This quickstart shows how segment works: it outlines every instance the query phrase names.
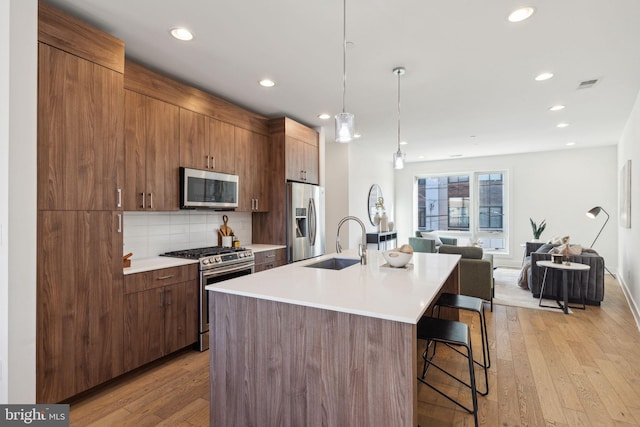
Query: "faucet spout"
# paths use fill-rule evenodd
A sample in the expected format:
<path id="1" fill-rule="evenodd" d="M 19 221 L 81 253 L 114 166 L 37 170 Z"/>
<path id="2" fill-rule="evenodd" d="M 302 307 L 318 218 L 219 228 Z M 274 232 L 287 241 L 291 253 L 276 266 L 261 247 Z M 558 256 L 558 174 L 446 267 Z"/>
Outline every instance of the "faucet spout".
<path id="1" fill-rule="evenodd" d="M 351 220 L 355 221 L 360 225 L 362 232 L 361 242 L 359 245 L 359 250 L 360 262 L 363 266 L 367 264 L 367 260 L 366 245 L 367 245 L 366 238 L 366 229 L 364 223 L 358 218 L 354 216 L 347 216 L 340 220 L 338 224 L 337 230 L 336 241 L 336 252 L 341 254 L 342 250 L 339 237 L 341 227 L 346 221 Z"/>

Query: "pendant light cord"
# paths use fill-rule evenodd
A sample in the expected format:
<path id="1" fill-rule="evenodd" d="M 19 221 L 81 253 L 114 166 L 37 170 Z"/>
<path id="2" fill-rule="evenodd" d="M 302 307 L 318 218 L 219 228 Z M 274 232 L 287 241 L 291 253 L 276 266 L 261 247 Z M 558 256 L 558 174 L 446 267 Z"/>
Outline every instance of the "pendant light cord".
<path id="1" fill-rule="evenodd" d="M 397 109 L 398 117 L 397 121 L 398 123 L 398 128 L 397 132 L 398 134 L 397 138 L 398 146 L 398 152 L 400 152 L 400 141 L 401 137 L 400 130 L 400 123 L 401 119 L 400 114 L 400 82 L 401 74 L 402 74 L 399 70 L 397 74 L 398 76 L 398 105 Z"/>
<path id="2" fill-rule="evenodd" d="M 343 108 L 342 113 L 346 112 L 346 52 L 347 48 L 346 29 L 346 0 L 343 0 Z"/>

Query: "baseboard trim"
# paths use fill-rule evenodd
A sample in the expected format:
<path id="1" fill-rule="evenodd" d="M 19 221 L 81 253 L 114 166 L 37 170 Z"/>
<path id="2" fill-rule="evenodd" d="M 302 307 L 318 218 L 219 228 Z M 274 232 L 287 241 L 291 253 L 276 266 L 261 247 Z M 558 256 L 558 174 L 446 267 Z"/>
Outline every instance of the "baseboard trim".
<path id="1" fill-rule="evenodd" d="M 635 320 L 637 329 L 640 331 L 640 311 L 638 307 L 633 299 L 626 283 L 621 275 L 619 274 L 615 276 L 617 281 L 621 288 L 629 306 L 631 312 Z"/>

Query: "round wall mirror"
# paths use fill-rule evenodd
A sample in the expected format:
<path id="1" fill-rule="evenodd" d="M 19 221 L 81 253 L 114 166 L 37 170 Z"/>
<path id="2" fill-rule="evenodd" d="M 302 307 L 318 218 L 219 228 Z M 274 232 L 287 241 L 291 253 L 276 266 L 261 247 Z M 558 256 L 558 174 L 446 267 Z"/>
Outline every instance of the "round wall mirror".
<path id="1" fill-rule="evenodd" d="M 378 211 L 376 205 L 379 198 L 383 196 L 380 186 L 377 184 L 373 184 L 369 190 L 368 201 L 368 208 L 369 218 L 372 225 L 377 226 L 377 225 L 374 221 L 374 217 Z"/>

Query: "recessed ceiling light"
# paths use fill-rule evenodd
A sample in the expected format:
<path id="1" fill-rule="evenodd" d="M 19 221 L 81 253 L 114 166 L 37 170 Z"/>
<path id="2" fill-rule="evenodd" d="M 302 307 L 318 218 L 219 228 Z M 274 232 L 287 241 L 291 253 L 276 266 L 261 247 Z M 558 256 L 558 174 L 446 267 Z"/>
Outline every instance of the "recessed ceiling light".
<path id="1" fill-rule="evenodd" d="M 406 141 L 402 141 L 401 140 L 400 145 L 408 145 L 408 142 Z"/>
<path id="2" fill-rule="evenodd" d="M 571 142 L 567 142 L 566 145 L 568 146 L 572 146 L 576 145 L 576 143 L 572 141 Z"/>
<path id="3" fill-rule="evenodd" d="M 554 74 L 550 72 L 544 72 L 535 77 L 535 80 L 538 81 L 544 81 L 550 79 L 554 76 Z"/>
<path id="4" fill-rule="evenodd" d="M 569 126 L 569 124 L 564 122 L 560 123 L 556 126 L 559 128 L 564 128 Z"/>
<path id="5" fill-rule="evenodd" d="M 361 134 L 359 133 L 355 133 L 354 136 L 354 138 L 360 138 L 361 136 Z"/>
<path id="6" fill-rule="evenodd" d="M 175 38 L 179 40 L 185 41 L 189 41 L 193 39 L 194 37 L 192 33 L 192 32 L 185 28 L 181 27 L 176 27 L 171 29 L 170 30 L 170 34 Z"/>
<path id="7" fill-rule="evenodd" d="M 525 20 L 529 18 L 534 12 L 534 8 L 532 7 L 523 7 L 525 8 L 521 8 L 514 11 L 508 16 L 508 20 L 511 22 L 520 22 Z"/>
<path id="8" fill-rule="evenodd" d="M 318 118 L 322 120 L 326 120 L 330 119 L 331 116 L 330 115 L 326 113 L 323 113 L 318 115 Z"/>
<path id="9" fill-rule="evenodd" d="M 566 107 L 563 105 L 555 105 L 551 107 L 548 109 L 551 111 L 559 111 L 564 109 Z"/>
<path id="10" fill-rule="evenodd" d="M 424 159 L 424 155 L 421 155 L 417 157 L 420 159 Z"/>
<path id="11" fill-rule="evenodd" d="M 268 79 L 264 79 L 259 81 L 259 84 L 264 87 L 270 88 L 275 86 L 277 84 L 272 80 Z"/>

